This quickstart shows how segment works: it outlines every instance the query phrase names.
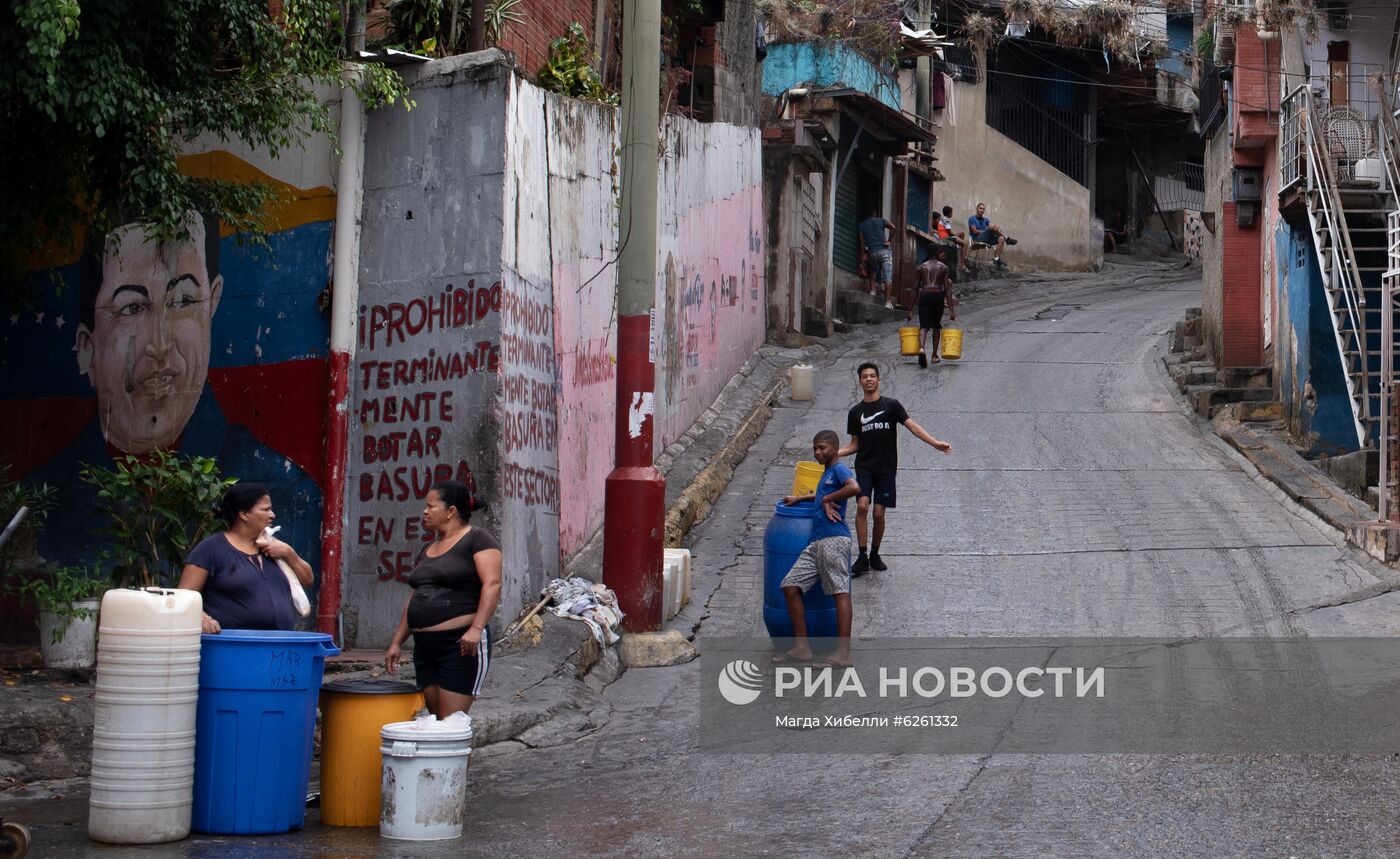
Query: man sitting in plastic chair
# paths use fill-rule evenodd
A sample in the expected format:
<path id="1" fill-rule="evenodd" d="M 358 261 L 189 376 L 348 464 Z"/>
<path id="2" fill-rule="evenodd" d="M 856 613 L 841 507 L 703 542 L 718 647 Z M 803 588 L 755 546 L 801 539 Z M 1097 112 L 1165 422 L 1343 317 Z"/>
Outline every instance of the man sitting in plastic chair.
<path id="1" fill-rule="evenodd" d="M 1014 245 L 1018 243 L 1016 239 L 1006 236 L 999 226 L 990 222 L 986 215 L 986 205 L 983 201 L 976 204 L 976 214 L 968 218 L 969 236 L 973 242 L 995 247 L 993 264 L 996 268 L 1005 269 L 1007 265 L 1002 258 L 1004 249 L 1008 245 Z"/>

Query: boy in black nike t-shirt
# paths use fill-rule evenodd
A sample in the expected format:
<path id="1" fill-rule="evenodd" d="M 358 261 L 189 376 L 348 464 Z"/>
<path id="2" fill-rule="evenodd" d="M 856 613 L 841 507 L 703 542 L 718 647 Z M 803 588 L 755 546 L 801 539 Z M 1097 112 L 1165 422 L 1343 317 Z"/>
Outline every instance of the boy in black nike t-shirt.
<path id="1" fill-rule="evenodd" d="M 952 446 L 933 437 L 911 418 L 898 400 L 879 395 L 880 375 L 876 364 L 867 362 L 859 365 L 858 376 L 864 399 L 849 411 L 848 418 L 849 443 L 838 452 L 841 457 L 856 453 L 855 474 L 860 487 L 855 523 L 859 554 L 851 570 L 852 577 L 859 577 L 869 570 L 884 571 L 887 567 L 879 556 L 879 549 L 885 529 L 885 510 L 896 506 L 896 476 L 898 461 L 898 426 L 904 425 L 919 439 L 945 454 L 952 453 Z M 874 533 L 867 556 L 867 514 L 873 500 L 874 504 Z"/>

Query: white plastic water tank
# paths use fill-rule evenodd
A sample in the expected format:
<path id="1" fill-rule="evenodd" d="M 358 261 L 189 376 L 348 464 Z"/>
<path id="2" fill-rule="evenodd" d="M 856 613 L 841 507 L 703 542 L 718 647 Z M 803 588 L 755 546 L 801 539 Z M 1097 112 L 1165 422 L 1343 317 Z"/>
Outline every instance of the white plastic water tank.
<path id="1" fill-rule="evenodd" d="M 88 831 L 94 841 L 139 845 L 184 839 L 190 831 L 201 635 L 202 597 L 197 591 L 152 589 L 109 591 L 104 596 L 101 609 L 97 659 L 90 805 Z"/>
<path id="2" fill-rule="evenodd" d="M 798 401 L 805 401 L 813 399 L 814 373 L 812 365 L 799 364 L 791 367 L 789 372 L 790 390 L 791 399 Z"/>

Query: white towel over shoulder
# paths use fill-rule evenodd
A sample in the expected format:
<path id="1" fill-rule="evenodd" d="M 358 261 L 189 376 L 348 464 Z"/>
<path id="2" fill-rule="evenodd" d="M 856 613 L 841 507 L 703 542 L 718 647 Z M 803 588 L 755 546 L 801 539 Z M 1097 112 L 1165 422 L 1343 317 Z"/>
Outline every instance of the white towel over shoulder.
<path id="1" fill-rule="evenodd" d="M 278 565 L 286 577 L 288 582 L 294 606 L 301 617 L 309 616 L 311 609 L 308 597 L 296 574 L 283 559 L 275 559 Z M 262 533 L 265 538 L 272 539 L 279 530 L 281 526 L 270 526 Z"/>

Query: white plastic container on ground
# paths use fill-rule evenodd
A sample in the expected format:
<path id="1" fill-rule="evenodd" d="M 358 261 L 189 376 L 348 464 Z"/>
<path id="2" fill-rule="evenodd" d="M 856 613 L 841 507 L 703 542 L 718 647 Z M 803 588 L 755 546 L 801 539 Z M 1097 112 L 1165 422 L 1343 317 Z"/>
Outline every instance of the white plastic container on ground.
<path id="1" fill-rule="evenodd" d="M 108 590 L 102 601 L 97 661 L 90 805 L 88 832 L 93 841 L 124 844 L 151 844 L 183 839 L 190 831 L 194 769 L 195 724 L 199 673 L 202 597 L 195 590 Z"/>
<path id="2" fill-rule="evenodd" d="M 681 578 L 679 584 L 679 603 L 677 607 L 677 612 L 689 602 L 692 587 L 691 578 L 691 553 L 689 549 L 681 548 L 668 548 L 663 551 L 668 564 L 672 558 L 679 564 L 681 571 Z"/>
<path id="3" fill-rule="evenodd" d="M 74 601 L 72 607 L 86 612 L 85 616 L 55 614 L 50 612 L 40 612 L 40 644 L 44 667 L 52 669 L 91 669 L 94 664 L 99 602 L 96 598 Z M 62 629 L 61 638 L 55 642 L 54 635 L 56 629 Z"/>
<path id="4" fill-rule="evenodd" d="M 453 839 L 462 834 L 466 810 L 466 790 L 473 732 L 470 717 L 464 713 L 455 713 L 440 722 L 433 716 L 385 725 L 381 731 L 383 768 L 380 836 L 386 838 L 421 841 Z"/>
<path id="5" fill-rule="evenodd" d="M 797 401 L 811 400 L 813 395 L 814 377 L 813 366 L 802 364 L 790 367 L 789 376 L 791 399 Z"/>
<path id="6" fill-rule="evenodd" d="M 679 610 L 679 592 L 681 576 L 680 566 L 671 557 L 664 557 L 663 562 L 662 604 L 663 612 L 663 620 L 670 621 Z"/>

